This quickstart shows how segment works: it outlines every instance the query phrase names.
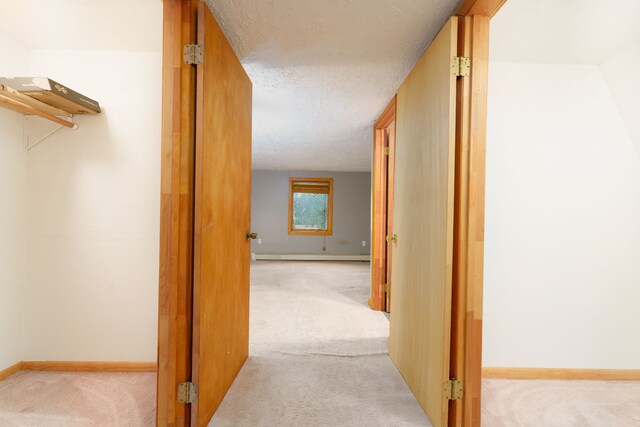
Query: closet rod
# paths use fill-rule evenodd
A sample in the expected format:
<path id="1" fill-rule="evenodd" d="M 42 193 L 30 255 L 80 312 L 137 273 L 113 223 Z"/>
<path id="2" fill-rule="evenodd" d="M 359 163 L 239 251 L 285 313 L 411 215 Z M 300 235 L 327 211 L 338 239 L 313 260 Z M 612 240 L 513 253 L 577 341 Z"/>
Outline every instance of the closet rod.
<path id="1" fill-rule="evenodd" d="M 21 102 L 15 100 L 0 93 L 0 98 L 4 104 L 5 103 L 10 104 L 26 113 L 37 115 L 71 129 L 78 129 L 78 125 L 58 117 L 38 110 L 28 105 Z"/>

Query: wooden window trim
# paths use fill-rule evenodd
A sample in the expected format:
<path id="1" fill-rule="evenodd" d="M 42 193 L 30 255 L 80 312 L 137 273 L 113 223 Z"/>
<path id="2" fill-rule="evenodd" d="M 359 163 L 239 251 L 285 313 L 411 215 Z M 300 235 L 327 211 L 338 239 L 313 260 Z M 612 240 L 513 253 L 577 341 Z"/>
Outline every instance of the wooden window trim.
<path id="1" fill-rule="evenodd" d="M 317 235 L 328 236 L 332 235 L 333 215 L 333 190 L 334 178 L 320 178 L 298 177 L 289 177 L 289 193 L 288 216 L 288 234 L 293 235 Z M 293 196 L 294 192 L 293 189 L 295 182 L 324 182 L 329 184 L 328 199 L 327 230 L 299 230 L 293 229 Z M 309 191 L 309 193 L 313 193 L 313 191 Z"/>

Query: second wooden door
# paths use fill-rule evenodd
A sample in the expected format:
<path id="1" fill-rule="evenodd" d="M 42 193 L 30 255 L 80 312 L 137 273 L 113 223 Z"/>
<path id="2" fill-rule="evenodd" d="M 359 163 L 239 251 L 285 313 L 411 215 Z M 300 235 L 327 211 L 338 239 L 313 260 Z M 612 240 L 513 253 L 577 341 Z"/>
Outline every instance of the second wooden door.
<path id="1" fill-rule="evenodd" d="M 196 99 L 195 209 L 192 382 L 198 384 L 198 399 L 192 406 L 191 424 L 201 426 L 207 425 L 248 356 L 249 322 L 249 277 L 250 245 L 246 234 L 250 231 L 252 85 L 241 64 L 206 4 L 201 2 L 198 9 L 198 44 L 202 49 L 202 63 L 197 66 Z"/>

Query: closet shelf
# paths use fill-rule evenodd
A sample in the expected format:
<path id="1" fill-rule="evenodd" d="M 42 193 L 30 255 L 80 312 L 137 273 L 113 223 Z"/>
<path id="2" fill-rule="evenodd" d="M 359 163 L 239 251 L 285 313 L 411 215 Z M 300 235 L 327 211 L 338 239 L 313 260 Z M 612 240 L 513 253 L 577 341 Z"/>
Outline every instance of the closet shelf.
<path id="1" fill-rule="evenodd" d="M 50 79 L 42 77 L 20 77 L 14 78 L 0 77 L 0 106 L 28 115 L 36 115 L 66 127 L 74 129 L 79 127 L 70 120 L 74 114 L 96 114 L 101 112 L 98 102 L 82 95 Z"/>
<path id="2" fill-rule="evenodd" d="M 71 114 L 62 110 L 57 109 L 39 101 L 22 94 L 4 85 L 0 85 L 0 105 L 4 107 L 20 113 L 26 114 L 37 115 L 66 127 L 71 128 L 77 128 L 77 125 L 70 121 L 57 116 L 62 116 L 72 118 Z M 51 110 L 58 110 L 52 114 Z"/>

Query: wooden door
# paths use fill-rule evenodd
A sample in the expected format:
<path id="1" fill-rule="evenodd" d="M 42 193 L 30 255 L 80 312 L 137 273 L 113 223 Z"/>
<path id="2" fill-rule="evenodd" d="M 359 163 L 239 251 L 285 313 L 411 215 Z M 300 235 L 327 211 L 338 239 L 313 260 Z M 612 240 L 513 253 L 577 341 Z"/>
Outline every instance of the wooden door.
<path id="1" fill-rule="evenodd" d="M 198 8 L 198 42 L 203 52 L 203 62 L 197 66 L 196 95 L 195 194 L 192 381 L 198 385 L 198 401 L 192 405 L 191 425 L 205 426 L 209 422 L 248 356 L 249 320 L 249 276 L 250 244 L 246 236 L 250 229 L 252 85 L 242 66 L 206 4 L 201 1 Z"/>
<path id="2" fill-rule="evenodd" d="M 393 221 L 394 193 L 395 171 L 395 140 L 396 136 L 395 123 L 395 117 L 386 130 L 386 145 L 387 149 L 386 176 L 386 236 L 394 236 Z M 386 282 L 387 284 L 385 310 L 390 313 L 391 307 L 392 269 L 393 241 L 389 240 L 386 246 Z"/>
<path id="3" fill-rule="evenodd" d="M 389 354 L 435 427 L 447 426 L 448 402 L 445 398 L 444 387 L 449 375 L 450 352 L 454 193 L 456 76 L 451 72 L 451 60 L 456 55 L 457 39 L 457 17 L 449 20 L 399 89 L 397 100 L 394 216 L 393 227 L 398 240 L 394 244 L 392 266 L 392 287 Z"/>

